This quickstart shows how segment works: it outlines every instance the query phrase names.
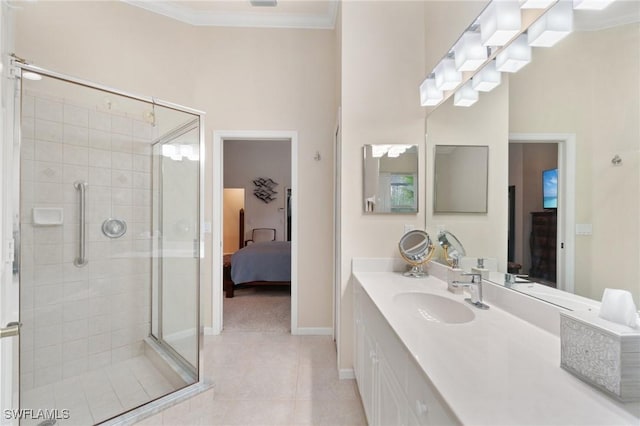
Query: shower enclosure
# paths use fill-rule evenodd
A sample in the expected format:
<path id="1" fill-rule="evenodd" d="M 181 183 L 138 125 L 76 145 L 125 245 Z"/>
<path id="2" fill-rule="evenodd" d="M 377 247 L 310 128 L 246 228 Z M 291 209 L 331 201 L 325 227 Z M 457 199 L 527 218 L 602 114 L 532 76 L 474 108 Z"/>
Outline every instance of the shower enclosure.
<path id="1" fill-rule="evenodd" d="M 18 135 L 14 151 L 16 173 L 14 238 L 16 243 L 14 281 L 19 287 L 19 407 L 34 410 L 19 423 L 40 425 L 46 416 L 55 418 L 58 424 L 96 425 L 201 381 L 200 276 L 200 249 L 202 113 L 184 107 L 129 94 L 23 64 L 18 64 L 16 110 Z"/>

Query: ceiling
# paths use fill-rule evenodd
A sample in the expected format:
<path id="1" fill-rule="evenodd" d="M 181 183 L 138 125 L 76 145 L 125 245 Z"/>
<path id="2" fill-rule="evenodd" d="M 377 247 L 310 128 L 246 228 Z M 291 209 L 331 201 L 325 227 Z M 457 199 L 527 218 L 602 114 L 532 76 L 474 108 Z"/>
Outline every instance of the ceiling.
<path id="1" fill-rule="evenodd" d="M 574 10 L 574 29 L 577 31 L 594 31 L 614 27 L 631 23 L 640 22 L 640 1 L 636 0 L 617 0 L 603 10 Z"/>
<path id="2" fill-rule="evenodd" d="M 183 1 L 120 0 L 126 3 L 196 26 L 254 27 L 273 28 L 334 29 L 338 7 L 338 0 L 278 0 L 276 7 L 253 7 L 248 0 Z"/>
<path id="3" fill-rule="evenodd" d="M 278 28 L 334 29 L 338 8 L 338 0 L 277 0 L 277 7 L 253 7 L 248 0 L 201 0 L 197 1 L 179 0 L 120 0 L 126 3 L 196 26 L 216 26 Z M 618 0 L 602 11 L 575 11 L 575 30 L 590 31 L 640 21 L 640 0 Z"/>

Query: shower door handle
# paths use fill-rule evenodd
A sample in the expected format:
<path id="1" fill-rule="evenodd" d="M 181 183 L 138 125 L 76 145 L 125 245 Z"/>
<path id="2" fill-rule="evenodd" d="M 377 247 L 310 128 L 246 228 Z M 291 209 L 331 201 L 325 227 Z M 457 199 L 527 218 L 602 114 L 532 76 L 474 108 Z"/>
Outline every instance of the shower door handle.
<path id="1" fill-rule="evenodd" d="M 86 265 L 87 261 L 85 257 L 86 245 L 86 192 L 87 182 L 81 181 L 74 182 L 74 186 L 79 192 L 79 240 L 78 257 L 74 261 L 74 265 L 78 267 L 82 267 Z"/>
<path id="2" fill-rule="evenodd" d="M 0 328 L 0 338 L 10 337 L 19 335 L 20 324 L 17 322 L 9 322 L 6 327 L 2 328 Z"/>

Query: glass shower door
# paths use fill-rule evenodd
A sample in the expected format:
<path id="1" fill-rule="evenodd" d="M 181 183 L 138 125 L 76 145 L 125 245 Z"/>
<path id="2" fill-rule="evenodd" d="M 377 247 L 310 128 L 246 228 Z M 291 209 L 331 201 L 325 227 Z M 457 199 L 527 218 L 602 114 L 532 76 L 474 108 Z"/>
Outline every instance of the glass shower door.
<path id="1" fill-rule="evenodd" d="M 41 72 L 37 80 L 20 79 L 20 177 L 18 253 L 20 264 L 16 280 L 20 290 L 20 408 L 31 417 L 22 419 L 21 424 L 37 424 L 53 415 L 58 424 L 90 425 L 100 423 L 198 382 L 199 261 L 193 247 L 199 245 L 199 116 L 195 114 L 28 66 L 20 66 Z M 165 291 L 160 318 L 167 318 L 161 330 L 169 344 L 158 344 L 155 337 L 154 287 L 159 272 L 164 277 Z M 179 146 L 180 162 L 175 154 L 156 169 L 156 146 Z M 154 222 L 157 214 L 166 221 Z M 165 249 L 157 251 L 158 241 Z"/>
<path id="2" fill-rule="evenodd" d="M 154 267 L 154 316 L 153 333 L 157 340 L 181 359 L 189 370 L 194 371 L 198 364 L 198 340 L 199 296 L 197 291 L 199 279 L 199 124 L 198 119 L 177 128 L 155 143 L 153 150 L 154 172 L 154 207 L 153 228 L 156 233 L 154 250 L 158 253 Z"/>

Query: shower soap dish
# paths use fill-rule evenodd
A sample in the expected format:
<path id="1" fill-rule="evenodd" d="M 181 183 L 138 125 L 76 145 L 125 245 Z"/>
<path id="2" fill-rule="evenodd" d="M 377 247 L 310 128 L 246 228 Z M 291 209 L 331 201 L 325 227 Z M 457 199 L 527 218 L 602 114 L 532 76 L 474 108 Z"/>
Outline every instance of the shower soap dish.
<path id="1" fill-rule="evenodd" d="M 640 401 L 640 343 L 640 330 L 602 319 L 592 312 L 561 312 L 561 328 L 560 332 L 561 344 L 561 367 L 588 383 L 623 402 Z"/>
<path id="2" fill-rule="evenodd" d="M 48 226 L 63 225 L 63 208 L 33 208 L 33 221 L 34 225 Z"/>

